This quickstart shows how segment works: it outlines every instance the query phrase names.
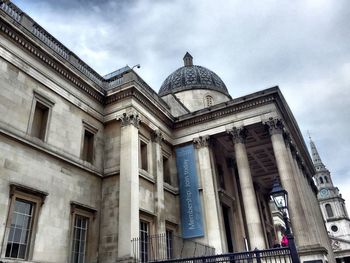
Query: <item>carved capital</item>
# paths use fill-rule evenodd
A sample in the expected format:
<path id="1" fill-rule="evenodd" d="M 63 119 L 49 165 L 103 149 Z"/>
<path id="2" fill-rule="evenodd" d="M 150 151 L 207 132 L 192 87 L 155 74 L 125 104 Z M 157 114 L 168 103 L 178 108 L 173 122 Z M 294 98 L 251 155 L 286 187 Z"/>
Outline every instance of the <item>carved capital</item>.
<path id="1" fill-rule="evenodd" d="M 139 128 L 140 122 L 140 118 L 137 112 L 131 112 L 127 113 L 123 113 L 123 115 L 117 119 L 120 120 L 121 120 L 122 127 L 130 125 L 130 124 L 136 126 L 134 127 Z"/>
<path id="2" fill-rule="evenodd" d="M 194 138 L 193 140 L 193 144 L 194 143 L 196 148 L 207 147 L 210 145 L 210 136 L 208 135 L 204 135 L 206 136 L 199 136 L 198 138 Z"/>
<path id="3" fill-rule="evenodd" d="M 270 117 L 265 123 L 264 121 L 265 126 L 268 128 L 270 135 L 278 134 L 282 134 L 283 133 L 283 129 L 284 127 L 283 123 L 281 119 L 275 118 Z"/>
<path id="4" fill-rule="evenodd" d="M 151 139 L 152 141 L 160 144 L 164 139 L 163 134 L 159 129 L 152 131 L 151 135 Z"/>
<path id="5" fill-rule="evenodd" d="M 234 127 L 230 130 L 227 130 L 227 133 L 231 135 L 234 144 L 235 143 L 245 143 L 246 138 L 248 133 L 247 129 L 244 127 L 242 127 L 238 128 Z"/>

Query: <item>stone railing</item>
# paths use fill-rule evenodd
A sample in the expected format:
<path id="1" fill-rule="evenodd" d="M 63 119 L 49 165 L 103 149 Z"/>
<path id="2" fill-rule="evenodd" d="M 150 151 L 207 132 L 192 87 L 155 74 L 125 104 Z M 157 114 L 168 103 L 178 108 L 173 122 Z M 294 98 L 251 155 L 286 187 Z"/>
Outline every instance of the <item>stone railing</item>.
<path id="1" fill-rule="evenodd" d="M 32 27 L 32 31 L 31 32 L 39 39 L 52 49 L 57 53 L 64 58 L 68 60 L 70 51 L 66 48 L 50 34 L 40 26 L 39 25 L 35 23 Z"/>
<path id="2" fill-rule="evenodd" d="M 20 21 L 22 17 L 23 11 L 16 6 L 12 3 L 8 2 L 7 3 L 0 1 L 1 5 L 0 4 L 0 8 L 4 11 L 10 16 L 18 22 L 20 22 Z"/>

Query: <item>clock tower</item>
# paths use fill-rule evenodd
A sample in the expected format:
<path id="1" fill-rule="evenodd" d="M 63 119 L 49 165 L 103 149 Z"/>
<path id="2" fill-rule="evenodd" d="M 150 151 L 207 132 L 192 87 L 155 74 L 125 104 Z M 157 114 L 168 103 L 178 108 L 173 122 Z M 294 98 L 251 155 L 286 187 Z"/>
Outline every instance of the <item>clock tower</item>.
<path id="1" fill-rule="evenodd" d="M 334 251 L 337 258 L 337 262 L 350 262 L 350 255 L 349 251 L 350 247 L 350 221 L 345 204 L 345 201 L 340 193 L 338 188 L 334 186 L 330 173 L 323 163 L 320 157 L 314 142 L 312 141 L 310 136 L 310 143 L 312 158 L 316 173 L 314 177 L 318 188 L 318 199 L 325 223 L 332 245 Z M 347 251 L 347 253 L 343 252 Z"/>

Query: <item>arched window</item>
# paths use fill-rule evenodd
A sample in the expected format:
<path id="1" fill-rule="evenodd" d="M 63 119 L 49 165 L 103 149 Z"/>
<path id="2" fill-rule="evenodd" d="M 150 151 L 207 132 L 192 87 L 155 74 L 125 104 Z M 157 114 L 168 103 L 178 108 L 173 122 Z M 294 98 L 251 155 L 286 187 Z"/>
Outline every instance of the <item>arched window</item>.
<path id="1" fill-rule="evenodd" d="M 328 177 L 326 175 L 324 178 L 326 183 L 328 183 Z"/>
<path id="2" fill-rule="evenodd" d="M 319 180 L 322 185 L 324 182 L 322 177 L 320 177 Z"/>
<path id="3" fill-rule="evenodd" d="M 329 217 L 333 217 L 334 216 L 332 208 L 330 204 L 326 204 L 325 206 L 328 218 Z"/>
<path id="4" fill-rule="evenodd" d="M 206 95 L 205 98 L 205 106 L 208 107 L 212 106 L 213 104 L 213 97 L 209 95 Z"/>

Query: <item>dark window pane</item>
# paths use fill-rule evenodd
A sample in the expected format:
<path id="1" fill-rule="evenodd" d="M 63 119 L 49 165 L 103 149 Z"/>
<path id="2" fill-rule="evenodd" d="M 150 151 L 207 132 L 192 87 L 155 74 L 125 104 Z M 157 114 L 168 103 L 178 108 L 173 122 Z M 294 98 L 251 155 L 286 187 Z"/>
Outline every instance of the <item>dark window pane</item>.
<path id="1" fill-rule="evenodd" d="M 11 253 L 10 253 L 9 257 L 16 258 L 17 258 L 19 248 L 19 244 L 15 243 L 10 244 L 12 245 Z"/>
<path id="2" fill-rule="evenodd" d="M 25 258 L 26 246 L 27 245 L 19 245 L 19 249 L 18 258 L 22 258 L 23 259 Z"/>

